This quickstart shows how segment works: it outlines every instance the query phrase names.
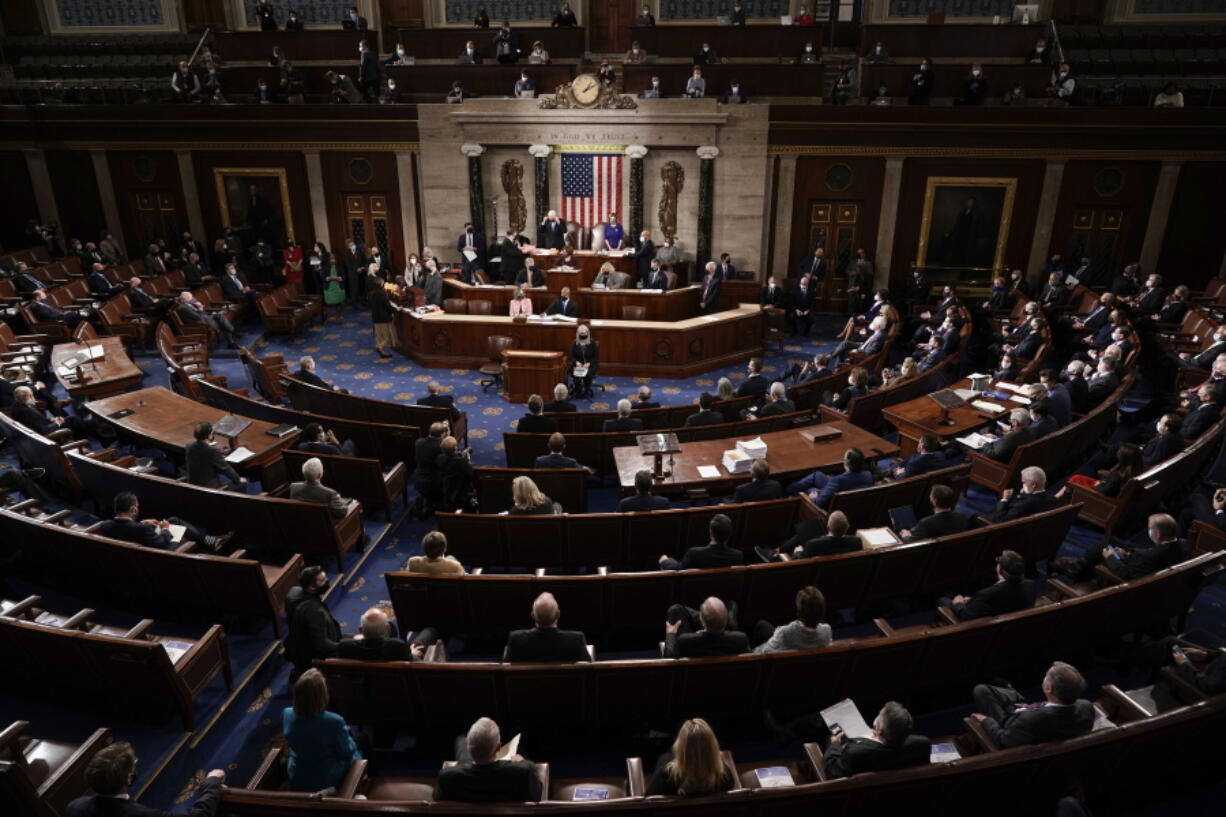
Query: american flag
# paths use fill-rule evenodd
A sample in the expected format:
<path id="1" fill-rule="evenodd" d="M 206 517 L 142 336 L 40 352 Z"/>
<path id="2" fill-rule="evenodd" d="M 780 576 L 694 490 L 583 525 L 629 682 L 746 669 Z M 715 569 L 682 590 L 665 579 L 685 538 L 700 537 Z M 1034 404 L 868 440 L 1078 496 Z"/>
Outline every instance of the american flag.
<path id="1" fill-rule="evenodd" d="M 610 214 L 620 214 L 623 156 L 616 154 L 562 154 L 562 217 L 564 221 L 577 223 L 584 227 L 589 227 L 606 220 Z"/>

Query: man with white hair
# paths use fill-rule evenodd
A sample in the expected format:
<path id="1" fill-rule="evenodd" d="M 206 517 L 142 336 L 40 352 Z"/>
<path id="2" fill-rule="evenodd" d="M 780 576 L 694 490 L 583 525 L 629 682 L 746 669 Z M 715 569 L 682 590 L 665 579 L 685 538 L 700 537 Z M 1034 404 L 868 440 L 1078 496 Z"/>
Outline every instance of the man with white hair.
<path id="1" fill-rule="evenodd" d="M 578 410 L 575 404 L 569 400 L 570 394 L 567 386 L 563 383 L 559 383 L 555 385 L 553 392 L 554 399 L 544 405 L 543 411 L 552 413 L 565 412 L 575 412 Z"/>
<path id="2" fill-rule="evenodd" d="M 1088 383 L 1085 377 L 1086 371 L 1086 366 L 1085 362 L 1078 360 L 1068 362 L 1063 379 L 1069 395 L 1072 412 L 1082 414 L 1088 409 Z"/>
<path id="3" fill-rule="evenodd" d="M 722 276 L 715 261 L 708 261 L 705 266 L 705 272 L 702 282 L 700 301 L 700 311 L 708 315 L 718 310 L 719 293 L 722 283 Z"/>
<path id="4" fill-rule="evenodd" d="M 547 249 L 562 250 L 565 244 L 566 230 L 566 224 L 559 218 L 556 210 L 550 209 L 541 223 L 539 234 L 538 246 Z"/>
<path id="5" fill-rule="evenodd" d="M 767 397 L 767 401 L 757 412 L 757 417 L 762 418 L 790 413 L 795 411 L 795 405 L 791 400 L 787 399 L 786 388 L 782 382 L 776 381 L 770 385 Z"/>
<path id="6" fill-rule="evenodd" d="M 334 517 L 343 518 L 348 511 L 351 500 L 345 499 L 336 491 L 323 485 L 322 480 L 324 468 L 321 459 L 314 457 L 305 462 L 302 467 L 303 482 L 290 483 L 290 499 L 326 505 Z"/>
<path id="7" fill-rule="evenodd" d="M 341 639 L 338 645 L 337 657 L 352 660 L 383 661 L 420 661 L 425 650 L 421 643 L 408 644 L 401 638 L 392 636 L 390 618 L 385 610 L 379 607 L 371 607 L 361 617 L 359 635 Z"/>
<path id="8" fill-rule="evenodd" d="M 44 436 L 48 436 L 63 427 L 68 427 L 76 438 L 95 436 L 97 428 L 93 422 L 84 418 L 70 415 L 63 416 L 49 415 L 47 411 L 37 407 L 34 390 L 29 386 L 18 386 L 13 392 L 14 404 L 11 410 L 12 419 L 21 424 Z"/>
<path id="9" fill-rule="evenodd" d="M 518 754 L 511 755 L 503 759 L 496 759 L 501 745 L 501 737 L 498 725 L 489 717 L 481 717 L 473 724 L 466 736 L 457 739 L 455 752 L 457 764 L 441 768 L 434 794 L 434 800 L 450 800 L 468 802 L 538 802 L 542 795 L 542 783 L 536 772 L 535 765 Z"/>
<path id="10" fill-rule="evenodd" d="M 554 595 L 545 591 L 535 599 L 532 608 L 533 628 L 511 631 L 504 655 L 507 662 L 584 662 L 592 660 L 583 632 L 558 629 L 560 610 Z"/>
<path id="11" fill-rule="evenodd" d="M 173 304 L 173 298 L 157 296 L 150 293 L 143 288 L 141 279 L 134 275 L 128 282 L 128 294 L 130 305 L 139 313 L 155 315 L 159 320 L 164 318 L 167 311 Z"/>
<path id="12" fill-rule="evenodd" d="M 730 628 L 730 616 L 726 603 L 717 597 L 711 596 L 704 600 L 695 617 L 695 611 L 680 604 L 673 604 L 668 610 L 665 631 L 664 657 L 678 658 L 687 657 L 708 657 L 744 654 L 751 650 L 746 633 Z M 695 623 L 700 624 L 701 628 L 694 627 Z"/>
<path id="13" fill-rule="evenodd" d="M 234 326 L 223 313 L 212 314 L 208 313 L 203 305 L 194 296 L 190 291 L 184 290 L 180 295 L 176 311 L 184 325 L 203 325 L 211 328 L 219 332 L 231 347 L 236 346 Z"/>
<path id="14" fill-rule="evenodd" d="M 635 409 L 660 408 L 659 402 L 652 400 L 652 390 L 646 384 L 639 387 L 633 407 Z"/>
<path id="15" fill-rule="evenodd" d="M 1009 419 L 1010 430 L 1005 435 L 983 447 L 979 452 L 984 456 L 1000 462 L 1009 462 L 1017 448 L 1031 441 L 1032 437 L 1029 427 L 1032 421 L 1029 411 L 1024 408 L 1015 408 L 1010 412 Z"/>
<path id="16" fill-rule="evenodd" d="M 1002 492 L 1001 497 L 992 515 L 992 522 L 1004 522 L 1049 511 L 1063 504 L 1056 496 L 1046 490 L 1046 475 L 1042 468 L 1031 466 L 1022 470 L 1021 477 L 1022 487 L 1019 493 L 1010 488 Z"/>
<path id="17" fill-rule="evenodd" d="M 344 391 L 327 382 L 316 374 L 316 363 L 313 357 L 307 355 L 300 358 L 298 371 L 293 374 L 294 378 L 303 382 L 323 389 L 335 391 Z"/>
<path id="18" fill-rule="evenodd" d="M 623 398 L 618 401 L 617 406 L 618 418 L 605 420 L 602 426 L 602 431 L 610 432 L 639 431 L 643 429 L 643 420 L 631 416 L 633 408 L 630 400 Z"/>
<path id="19" fill-rule="evenodd" d="M 870 333 L 866 339 L 858 343 L 849 339 L 842 342 L 830 356 L 830 362 L 836 365 L 853 350 L 865 355 L 876 354 L 884 348 L 887 333 L 888 321 L 884 316 L 879 315 L 870 322 L 868 329 Z"/>

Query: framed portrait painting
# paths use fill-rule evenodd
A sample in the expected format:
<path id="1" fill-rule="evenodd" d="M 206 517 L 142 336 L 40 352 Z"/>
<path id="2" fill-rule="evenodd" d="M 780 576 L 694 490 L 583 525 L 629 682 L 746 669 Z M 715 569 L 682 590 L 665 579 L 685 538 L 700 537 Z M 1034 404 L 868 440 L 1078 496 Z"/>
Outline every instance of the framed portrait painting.
<path id="1" fill-rule="evenodd" d="M 253 244 L 262 238 L 274 247 L 284 246 L 286 238 L 293 238 L 293 220 L 285 168 L 215 168 L 213 172 L 222 225 L 235 230 L 246 243 Z"/>
<path id="2" fill-rule="evenodd" d="M 995 271 L 1002 269 L 1017 185 L 1017 178 L 954 177 L 929 177 L 927 181 L 916 264 L 921 267 L 960 270 Z"/>

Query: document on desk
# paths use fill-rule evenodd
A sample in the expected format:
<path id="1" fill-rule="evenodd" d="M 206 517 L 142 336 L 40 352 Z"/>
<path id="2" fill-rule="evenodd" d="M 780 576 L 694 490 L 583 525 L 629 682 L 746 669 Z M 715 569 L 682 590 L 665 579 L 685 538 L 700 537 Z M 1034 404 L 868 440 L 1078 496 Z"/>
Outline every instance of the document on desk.
<path id="1" fill-rule="evenodd" d="M 847 737 L 871 737 L 871 731 L 855 704 L 852 700 L 846 698 L 836 704 L 820 711 L 823 719 L 833 733 L 837 725 Z"/>
<path id="2" fill-rule="evenodd" d="M 704 479 L 718 478 L 720 475 L 720 471 L 718 466 L 710 465 L 702 465 L 697 467 L 697 470 L 700 477 Z"/>
<path id="3" fill-rule="evenodd" d="M 1006 411 L 1005 407 L 1001 406 L 997 404 L 982 400 L 972 400 L 971 406 L 981 411 L 994 415 Z"/>
<path id="4" fill-rule="evenodd" d="M 240 446 L 229 453 L 225 458 L 228 463 L 240 463 L 253 456 L 253 452 L 245 446 Z"/>
<path id="5" fill-rule="evenodd" d="M 1026 390 L 1024 386 L 1005 381 L 998 381 L 995 385 L 997 388 L 1001 388 L 1019 394 L 1024 394 Z"/>
<path id="6" fill-rule="evenodd" d="M 955 437 L 956 441 L 976 450 L 978 450 L 993 442 L 992 438 L 986 436 L 978 433 L 974 432 L 962 437 Z"/>

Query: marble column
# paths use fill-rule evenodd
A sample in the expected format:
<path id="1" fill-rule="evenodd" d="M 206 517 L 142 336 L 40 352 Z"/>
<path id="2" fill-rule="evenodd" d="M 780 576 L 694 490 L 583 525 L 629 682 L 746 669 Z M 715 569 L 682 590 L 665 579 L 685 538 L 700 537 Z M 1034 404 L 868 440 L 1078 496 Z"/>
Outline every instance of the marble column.
<path id="1" fill-rule="evenodd" d="M 186 209 L 188 225 L 195 239 L 208 246 L 207 235 L 200 204 L 200 199 L 190 151 L 185 149 L 175 151 Z"/>
<path id="2" fill-rule="evenodd" d="M 67 247 L 67 236 L 63 235 L 46 158 L 43 150 L 35 148 L 25 148 L 23 150 L 39 213 L 40 220 L 43 225 L 54 223 L 60 226 L 58 237 L 63 243 L 63 247 Z"/>
<path id="3" fill-rule="evenodd" d="M 406 255 L 422 245 L 421 235 L 417 232 L 418 212 L 417 191 L 413 182 L 413 153 L 408 151 L 397 151 L 395 155 L 396 161 L 402 222 L 401 226 Z"/>
<path id="4" fill-rule="evenodd" d="M 630 213 L 628 221 L 627 238 L 628 242 L 636 242 L 644 227 L 644 158 L 649 150 L 643 145 L 631 145 L 625 148 L 625 153 L 629 159 L 629 193 Z"/>
<path id="5" fill-rule="evenodd" d="M 1026 269 L 1026 278 L 1035 291 L 1039 291 L 1045 282 L 1042 273 L 1050 247 L 1067 159 L 1049 159 L 1046 164 L 1038 209 L 1036 214 L 1035 227 L 1029 253 L 1029 262 Z"/>
<path id="6" fill-rule="evenodd" d="M 535 224 L 540 225 L 545 219 L 550 209 L 549 182 L 549 159 L 552 149 L 548 144 L 534 144 L 529 146 L 528 151 L 533 158 L 535 214 Z"/>
<path id="7" fill-rule="evenodd" d="M 714 188 L 715 174 L 714 161 L 719 153 L 719 147 L 707 145 L 698 147 L 696 152 L 700 159 L 700 168 L 698 212 L 698 231 L 695 255 L 695 272 L 702 269 L 706 263 L 712 259 L 712 239 L 715 197 Z"/>
<path id="8" fill-rule="evenodd" d="M 1143 275 L 1157 271 L 1161 250 L 1181 171 L 1183 164 L 1182 160 L 1163 161 L 1155 190 L 1139 260 Z"/>
<path id="9" fill-rule="evenodd" d="M 95 149 L 89 151 L 96 179 L 101 204 L 107 228 L 120 246 L 126 248 L 126 243 L 122 228 L 122 223 L 109 166 L 105 150 Z"/>
<path id="10" fill-rule="evenodd" d="M 793 226 L 793 213 L 795 194 L 795 179 L 799 156 L 792 154 L 777 156 L 779 163 L 778 179 L 773 194 L 775 205 L 773 234 L 764 238 L 763 247 L 770 247 L 771 259 L 768 274 L 775 276 L 778 284 L 783 285 L 784 280 L 789 276 L 789 259 L 791 235 Z"/>
<path id="11" fill-rule="evenodd" d="M 874 289 L 890 287 L 892 255 L 896 232 L 898 208 L 900 199 L 903 158 L 887 158 L 882 186 L 881 205 L 874 261 L 875 269 Z"/>
<path id="12" fill-rule="evenodd" d="M 312 222 L 314 229 L 314 240 L 323 242 L 328 246 L 338 243 L 331 240 L 327 211 L 325 190 L 320 153 L 318 150 L 303 150 L 307 173 L 308 187 L 311 204 Z M 300 244 L 305 242 L 299 237 Z"/>
<path id="13" fill-rule="evenodd" d="M 492 237 L 486 234 L 484 212 L 484 199 L 481 164 L 481 155 L 487 150 L 482 145 L 470 143 L 460 145 L 460 150 L 468 159 L 468 171 L 470 214 L 469 219 L 473 225 L 475 232 L 484 236 L 486 241 L 491 241 Z"/>

